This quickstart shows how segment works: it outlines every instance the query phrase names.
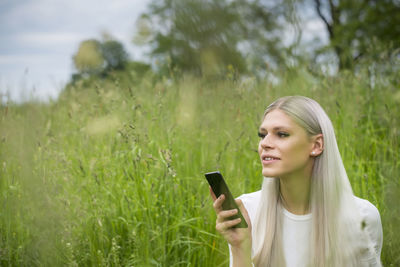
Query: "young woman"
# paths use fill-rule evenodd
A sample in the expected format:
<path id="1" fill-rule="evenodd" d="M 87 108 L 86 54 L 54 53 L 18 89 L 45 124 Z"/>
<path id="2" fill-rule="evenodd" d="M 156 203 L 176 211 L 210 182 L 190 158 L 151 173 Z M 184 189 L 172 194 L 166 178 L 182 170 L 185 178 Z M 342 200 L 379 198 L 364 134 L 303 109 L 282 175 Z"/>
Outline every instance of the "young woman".
<path id="1" fill-rule="evenodd" d="M 223 194 L 217 199 L 210 188 L 210 192 L 214 202 L 213 206 L 217 214 L 216 229 L 222 234 L 229 244 L 230 250 L 230 266 L 250 266 L 289 267 L 314 266 L 318 267 L 333 266 L 347 267 L 364 266 L 381 266 L 380 257 L 382 242 L 382 227 L 378 210 L 368 201 L 354 196 L 338 149 L 332 123 L 320 105 L 312 99 L 299 96 L 290 96 L 278 99 L 266 109 L 259 131 L 260 142 L 258 148 L 264 179 L 261 191 L 240 196 L 237 202 L 249 226 L 248 228 L 231 228 L 241 220 L 228 220 L 237 210 L 222 211 L 221 205 L 224 200 Z"/>

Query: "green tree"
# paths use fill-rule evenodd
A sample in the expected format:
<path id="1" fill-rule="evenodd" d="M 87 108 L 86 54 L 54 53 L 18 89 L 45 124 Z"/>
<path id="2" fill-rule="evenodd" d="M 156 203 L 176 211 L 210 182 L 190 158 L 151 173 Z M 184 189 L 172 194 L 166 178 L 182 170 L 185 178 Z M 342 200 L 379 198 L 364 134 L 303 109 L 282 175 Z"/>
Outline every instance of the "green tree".
<path id="1" fill-rule="evenodd" d="M 115 40 L 106 40 L 101 44 L 102 54 L 106 62 L 106 68 L 107 70 L 114 69 L 123 69 L 125 65 L 128 61 L 128 54 L 121 43 Z"/>
<path id="2" fill-rule="evenodd" d="M 94 39 L 89 39 L 81 42 L 77 52 L 73 57 L 73 61 L 75 66 L 79 73 L 88 75 L 100 73 L 104 68 L 105 60 L 103 56 L 100 42 Z"/>
<path id="3" fill-rule="evenodd" d="M 329 34 L 330 44 L 334 51 L 339 61 L 339 69 L 353 69 L 359 60 L 365 58 L 375 59 L 382 51 L 382 46 L 389 53 L 396 51 L 400 46 L 400 3 L 394 0 L 313 0 L 318 17 L 323 21 Z"/>
<path id="4" fill-rule="evenodd" d="M 118 69 L 123 69 L 128 61 L 128 54 L 121 43 L 108 37 L 101 42 L 95 39 L 91 39 L 87 40 L 81 42 L 77 52 L 73 57 L 73 61 L 76 69 L 78 71 L 78 75 L 73 77 L 73 79 L 77 79 L 76 77 L 80 78 L 80 75 L 94 75 L 105 74 L 111 70 Z"/>
<path id="5" fill-rule="evenodd" d="M 135 43 L 150 44 L 151 48 L 151 55 L 169 67 L 191 72 L 200 75 L 223 75 L 229 68 L 241 73 L 248 71 L 248 59 L 257 59 L 259 64 L 265 64 L 266 60 L 277 62 L 281 59 L 280 55 L 278 26 L 276 18 L 277 14 L 273 8 L 264 5 L 259 1 L 198 0 L 168 0 L 158 1 L 154 0 L 150 6 L 149 12 L 142 15 L 138 23 L 138 33 L 135 37 Z M 254 56 L 256 51 L 258 55 Z"/>

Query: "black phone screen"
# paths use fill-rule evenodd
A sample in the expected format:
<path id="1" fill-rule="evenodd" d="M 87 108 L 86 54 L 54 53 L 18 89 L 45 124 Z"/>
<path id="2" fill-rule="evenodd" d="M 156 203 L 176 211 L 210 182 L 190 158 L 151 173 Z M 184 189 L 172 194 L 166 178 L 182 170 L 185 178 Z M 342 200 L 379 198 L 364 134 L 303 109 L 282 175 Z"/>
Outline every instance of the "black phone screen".
<path id="1" fill-rule="evenodd" d="M 224 180 L 222 175 L 219 171 L 215 171 L 215 172 L 206 173 L 205 176 L 215 195 L 218 197 L 222 194 L 224 194 L 225 198 L 225 199 L 222 205 L 222 209 L 225 210 L 237 209 L 238 213 L 237 214 L 230 217 L 229 220 L 235 219 L 237 218 L 241 218 L 241 222 L 233 227 L 234 228 L 247 228 L 248 226 L 239 208 L 236 203 L 234 198 L 229 190 L 229 189 Z"/>

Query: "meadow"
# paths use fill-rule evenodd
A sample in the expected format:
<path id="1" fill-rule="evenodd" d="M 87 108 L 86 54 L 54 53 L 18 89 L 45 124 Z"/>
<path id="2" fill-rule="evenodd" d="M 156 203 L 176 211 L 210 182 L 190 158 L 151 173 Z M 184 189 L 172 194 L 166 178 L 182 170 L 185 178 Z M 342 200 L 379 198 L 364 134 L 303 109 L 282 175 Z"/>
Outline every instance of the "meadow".
<path id="1" fill-rule="evenodd" d="M 324 108 L 334 124 L 340 151 L 355 195 L 367 199 L 379 209 L 383 225 L 384 239 L 381 259 L 385 266 L 400 266 L 400 117 L 400 87 L 397 73 L 373 77 L 370 72 L 360 71 L 357 75 L 344 73 L 334 77 L 316 76 L 302 69 L 283 73 L 278 84 L 250 77 L 237 81 L 231 79 L 212 81 L 186 76 L 179 78 L 156 78 L 151 74 L 141 78 L 133 72 L 115 73 L 106 79 L 91 78 L 68 85 L 57 101 L 47 103 L 1 104 L 0 113 L 0 266 L 228 266 L 228 246 L 215 229 L 215 216 L 204 173 L 216 170 L 221 171 L 235 196 L 260 189 L 262 179 L 260 162 L 256 151 L 259 139 L 257 132 L 265 107 L 278 97 L 286 95 L 305 95 L 318 101 Z"/>

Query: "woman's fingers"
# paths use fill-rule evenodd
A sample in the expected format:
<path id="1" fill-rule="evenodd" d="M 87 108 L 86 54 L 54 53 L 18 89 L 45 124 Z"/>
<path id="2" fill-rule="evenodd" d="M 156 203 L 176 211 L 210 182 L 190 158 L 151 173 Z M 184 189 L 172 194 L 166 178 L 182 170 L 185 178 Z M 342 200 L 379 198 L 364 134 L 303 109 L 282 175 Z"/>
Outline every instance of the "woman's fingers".
<path id="1" fill-rule="evenodd" d="M 217 224 L 218 222 L 222 222 L 224 221 L 230 217 L 238 213 L 238 210 L 237 209 L 234 209 L 230 210 L 224 210 L 220 211 L 217 215 Z"/>
<path id="2" fill-rule="evenodd" d="M 230 218 L 238 213 L 238 209 L 226 210 L 222 210 L 222 205 L 225 200 L 225 196 L 222 194 L 217 198 L 211 187 L 209 187 L 210 194 L 214 202 L 213 203 L 213 207 L 217 215 L 216 226 L 217 231 L 224 233 L 231 228 L 241 222 L 241 218 L 237 218 L 232 220 Z M 238 204 L 239 208 L 243 214 L 246 221 L 249 223 L 249 217 L 247 211 L 244 206 L 241 200 L 237 199 L 236 202 Z"/>
<path id="3" fill-rule="evenodd" d="M 214 202 L 217 198 L 210 185 L 209 188 L 210 194 Z"/>
<path id="4" fill-rule="evenodd" d="M 237 214 L 239 210 L 235 209 L 231 209 L 233 210 L 227 210 L 225 211 L 223 210 L 219 212 L 217 217 L 216 224 L 216 230 L 222 233 L 231 228 L 239 223 L 240 223 L 241 219 L 239 218 L 234 219 L 232 220 L 228 220 L 229 218 L 230 217 Z"/>
<path id="5" fill-rule="evenodd" d="M 226 197 L 222 194 L 214 201 L 213 206 L 214 209 L 217 214 L 221 211 L 222 211 L 222 203 L 224 202 L 225 198 Z"/>
<path id="6" fill-rule="evenodd" d="M 237 218 L 237 219 L 220 222 L 217 222 L 216 226 L 216 230 L 222 233 L 231 228 L 239 223 L 240 223 L 241 219 L 239 218 Z"/>

